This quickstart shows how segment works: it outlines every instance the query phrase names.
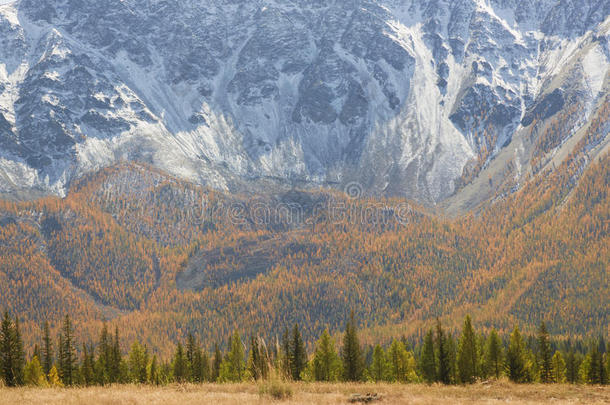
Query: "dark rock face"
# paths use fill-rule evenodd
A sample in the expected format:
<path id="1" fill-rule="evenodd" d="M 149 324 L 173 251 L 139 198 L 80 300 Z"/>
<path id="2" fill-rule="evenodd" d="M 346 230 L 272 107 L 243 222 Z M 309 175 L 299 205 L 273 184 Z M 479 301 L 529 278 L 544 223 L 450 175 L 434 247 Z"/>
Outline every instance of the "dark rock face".
<path id="1" fill-rule="evenodd" d="M 563 93 L 560 89 L 555 89 L 554 91 L 546 95 L 529 110 L 524 116 L 521 122 L 522 126 L 528 126 L 532 123 L 534 119 L 546 119 L 552 116 L 561 110 L 565 103 Z"/>
<path id="2" fill-rule="evenodd" d="M 610 12 L 608 1 L 494 0 L 489 5 L 472 0 L 352 0 L 346 1 L 298 0 L 287 2 L 224 0 L 209 2 L 186 0 L 25 0 L 0 8 L 0 154 L 32 175 L 27 185 L 61 191 L 72 177 L 120 159 L 142 159 L 180 176 L 229 190 L 257 177 L 339 184 L 355 178 L 375 193 L 397 194 L 429 202 L 446 198 L 467 161 L 484 149 L 497 152 L 511 137 L 518 126 L 563 109 L 559 96 L 535 100 L 555 73 L 548 73 L 543 66 L 547 53 L 556 51 L 562 38 L 574 39 L 598 27 Z M 607 43 L 607 32 L 595 32 L 596 43 Z"/>

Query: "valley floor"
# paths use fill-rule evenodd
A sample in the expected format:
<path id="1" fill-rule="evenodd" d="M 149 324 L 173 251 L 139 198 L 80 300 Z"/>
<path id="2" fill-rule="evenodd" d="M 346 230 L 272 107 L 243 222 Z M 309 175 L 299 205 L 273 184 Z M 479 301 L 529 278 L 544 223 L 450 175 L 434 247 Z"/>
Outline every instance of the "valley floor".
<path id="1" fill-rule="evenodd" d="M 120 386 L 64 389 L 4 388 L 0 389 L 0 404 L 60 404 L 64 405 L 97 404 L 212 404 L 216 405 L 233 404 L 245 405 L 274 403 L 291 404 L 346 404 L 352 393 L 377 393 L 383 396 L 382 401 L 372 403 L 389 404 L 538 404 L 544 403 L 563 404 L 610 404 L 610 387 L 604 387 L 573 385 L 549 385 L 533 384 L 517 385 L 502 381 L 489 384 L 477 384 L 470 386 L 446 386 L 417 384 L 405 385 L 381 384 L 342 384 L 300 383 L 288 384 L 293 393 L 291 399 L 275 400 L 259 393 L 259 386 L 255 384 L 191 385 L 173 385 L 165 387 L 135 386 Z"/>

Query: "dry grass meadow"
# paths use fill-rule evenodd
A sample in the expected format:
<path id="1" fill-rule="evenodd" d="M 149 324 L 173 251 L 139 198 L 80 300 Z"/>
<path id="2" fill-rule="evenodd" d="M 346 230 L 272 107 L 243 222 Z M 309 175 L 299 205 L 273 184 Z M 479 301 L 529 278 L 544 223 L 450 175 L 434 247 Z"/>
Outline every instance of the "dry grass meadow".
<path id="1" fill-rule="evenodd" d="M 283 386 L 293 393 L 289 399 L 277 400 L 261 392 L 261 386 L 254 384 L 198 385 L 175 385 L 164 387 L 136 386 L 123 386 L 59 389 L 18 388 L 14 389 L 0 388 L 0 404 L 55 404 L 68 405 L 161 404 L 165 405 L 202 404 L 225 405 L 274 404 L 346 404 L 352 393 L 378 393 L 383 396 L 381 401 L 372 403 L 387 404 L 539 404 L 545 403 L 560 404 L 610 404 L 610 387 L 560 385 L 516 385 L 503 381 L 487 384 L 477 384 L 470 386 L 427 386 L 422 384 L 408 385 L 376 384 L 346 384 L 294 383 Z"/>

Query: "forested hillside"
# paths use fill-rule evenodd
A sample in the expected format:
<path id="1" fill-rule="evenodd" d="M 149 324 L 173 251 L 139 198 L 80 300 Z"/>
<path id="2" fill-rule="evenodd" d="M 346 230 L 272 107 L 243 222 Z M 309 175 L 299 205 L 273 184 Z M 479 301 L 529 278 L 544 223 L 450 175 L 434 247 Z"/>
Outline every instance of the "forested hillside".
<path id="1" fill-rule="evenodd" d="M 362 323 L 362 339 L 366 342 L 383 342 L 400 335 L 420 338 L 439 316 L 452 332 L 466 313 L 470 313 L 484 332 L 494 327 L 505 335 L 517 324 L 530 333 L 544 320 L 553 334 L 561 337 L 608 333 L 610 246 L 609 155 L 602 156 L 583 173 L 587 157 L 585 141 L 560 167 L 542 172 L 516 193 L 499 193 L 496 202 L 478 213 L 449 221 L 399 200 L 373 200 L 326 190 L 310 191 L 289 190 L 266 196 L 228 195 L 182 182 L 150 167 L 128 164 L 113 166 L 75 182 L 66 199 L 50 198 L 24 203 L 1 202 L 0 211 L 0 307 L 22 316 L 21 327 L 27 346 L 41 333 L 41 326 L 48 318 L 55 333 L 60 325 L 52 323 L 68 312 L 79 325 L 78 341 L 95 341 L 104 318 L 121 327 L 126 346 L 137 338 L 163 356 L 174 350 L 171 342 L 184 339 L 189 332 L 196 334 L 204 343 L 222 340 L 235 329 L 264 337 L 298 321 L 308 342 L 328 328 L 334 334 L 343 327 L 352 308 Z"/>

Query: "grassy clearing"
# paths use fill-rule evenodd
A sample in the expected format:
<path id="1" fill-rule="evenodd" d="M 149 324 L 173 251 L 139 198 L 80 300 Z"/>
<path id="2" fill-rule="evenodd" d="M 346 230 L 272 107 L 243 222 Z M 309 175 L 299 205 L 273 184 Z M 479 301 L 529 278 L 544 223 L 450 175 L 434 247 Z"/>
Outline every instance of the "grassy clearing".
<path id="1" fill-rule="evenodd" d="M 422 384 L 408 385 L 378 384 L 345 384 L 295 383 L 286 384 L 280 388 L 291 393 L 280 400 L 274 398 L 277 387 L 267 387 L 255 384 L 175 385 L 164 387 L 136 386 L 120 386 L 64 389 L 42 389 L 32 388 L 0 389 L 0 404 L 51 404 L 72 405 L 157 404 L 169 405 L 196 404 L 236 404 L 241 405 L 274 403 L 279 404 L 345 404 L 352 393 L 379 393 L 384 397 L 380 404 L 501 404 L 538 404 L 543 403 L 566 404 L 610 404 L 610 387 L 529 384 L 525 385 L 516 385 L 504 381 L 488 384 L 477 384 L 470 386 L 427 386 Z"/>

